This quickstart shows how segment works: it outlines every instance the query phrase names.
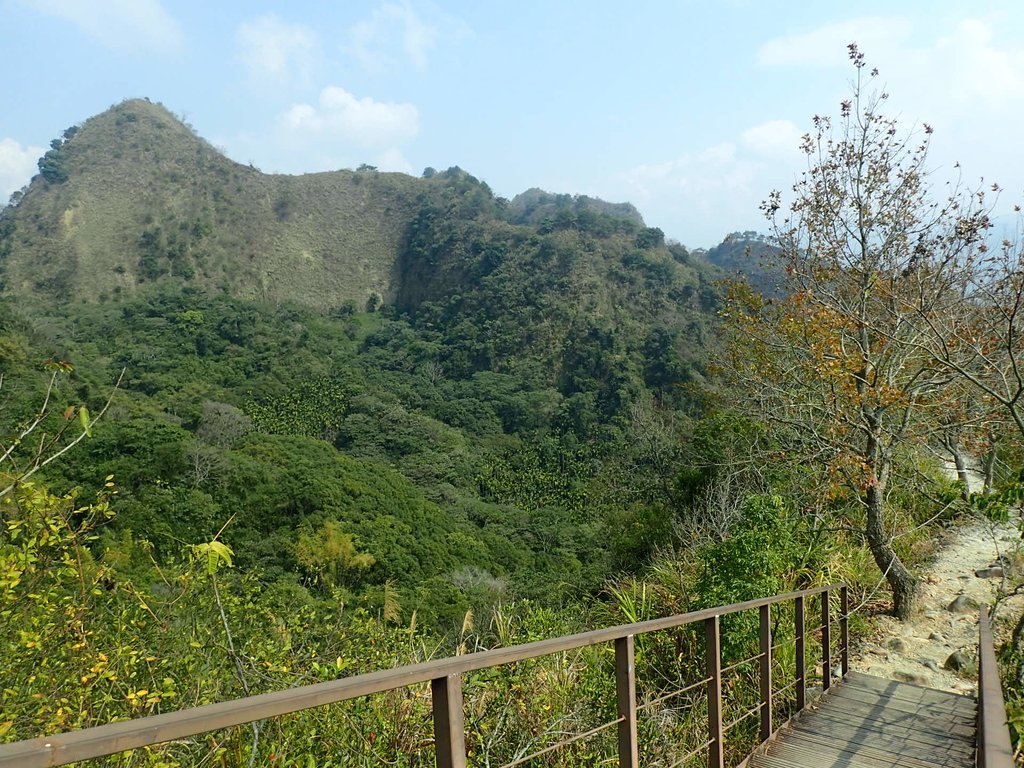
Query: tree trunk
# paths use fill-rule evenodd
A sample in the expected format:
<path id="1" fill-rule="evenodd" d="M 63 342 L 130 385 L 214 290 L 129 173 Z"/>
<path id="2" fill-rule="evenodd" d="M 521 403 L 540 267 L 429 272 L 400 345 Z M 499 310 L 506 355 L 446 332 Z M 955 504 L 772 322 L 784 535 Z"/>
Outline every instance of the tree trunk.
<path id="1" fill-rule="evenodd" d="M 994 478 L 997 455 L 996 446 L 994 440 L 992 445 L 985 455 L 983 464 L 984 484 L 984 493 L 988 494 L 992 492 L 994 484 Z"/>
<path id="2" fill-rule="evenodd" d="M 956 468 L 958 480 L 964 487 L 962 495 L 965 500 L 969 497 L 970 489 L 970 477 L 968 467 L 961 451 L 958 449 L 952 452 Z"/>
<path id="3" fill-rule="evenodd" d="M 874 483 L 869 486 L 865 493 L 866 513 L 867 517 L 866 534 L 869 548 L 877 565 L 885 576 L 893 595 L 893 615 L 902 622 L 911 619 L 917 609 L 918 590 L 919 582 L 904 565 L 892 547 L 884 526 L 884 490 L 876 478 Z"/>
<path id="4" fill-rule="evenodd" d="M 960 447 L 959 441 L 956 433 L 951 430 L 947 430 L 944 439 L 945 444 L 953 459 L 955 466 L 958 481 L 963 485 L 962 497 L 965 501 L 969 498 L 970 490 L 970 476 L 965 457 Z"/>

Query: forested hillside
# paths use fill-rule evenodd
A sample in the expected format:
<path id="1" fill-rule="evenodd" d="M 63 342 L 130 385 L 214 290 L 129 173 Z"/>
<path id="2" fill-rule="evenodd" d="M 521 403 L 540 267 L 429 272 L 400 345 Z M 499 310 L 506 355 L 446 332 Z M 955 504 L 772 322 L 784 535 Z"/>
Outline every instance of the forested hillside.
<path id="1" fill-rule="evenodd" d="M 112 529 L 131 530 L 151 543 L 157 556 L 219 535 L 233 547 L 239 567 L 319 593 L 338 588 L 381 611 L 386 587 L 404 610 L 445 631 L 499 600 L 527 596 L 554 604 L 599 589 L 611 573 L 635 570 L 673 524 L 671 474 L 688 421 L 700 411 L 706 349 L 713 345 L 718 273 L 644 224 L 632 206 L 532 191 L 509 204 L 457 167 L 419 179 L 367 169 L 301 177 L 266 176 L 226 160 L 158 105 L 130 100 L 68 132 L 40 162 L 41 173 L 2 215 L 6 385 L 26 406 L 4 411 L 9 428 L 29 414 L 38 389 L 33 369 L 47 359 L 67 361 L 76 369 L 72 381 L 87 402 L 105 398 L 124 369 L 112 408 L 89 439 L 49 472 L 53 489 L 94 488 L 109 474 L 117 488 Z M 349 542 L 356 565 L 318 562 L 317 547 L 332 538 Z"/>
<path id="2" fill-rule="evenodd" d="M 707 358 L 716 345 L 721 273 L 645 224 L 632 206 L 533 190 L 509 203 L 458 167 L 413 178 L 366 169 L 302 177 L 269 177 L 227 161 L 156 104 L 131 100 L 67 132 L 40 162 L 41 174 L 1 215 L 3 434 L 43 439 L 11 442 L 2 476 L 18 482 L 18 508 L 52 510 L 47 536 L 11 539 L 3 553 L 18 575 L 5 592 L 4 617 L 29 631 L 5 639 L 8 658 L 20 659 L 5 687 L 18 692 L 0 714 L 8 739 L 97 720 L 286 686 L 294 675 L 323 679 L 453 650 L 571 630 L 591 621 L 579 612 L 618 575 L 640 573 L 656 550 L 672 546 L 700 478 L 678 481 L 690 432 L 707 407 Z M 22 708 L 40 677 L 75 706 Z M 67 653 L 44 662 L 44 636 L 60 637 Z M 120 647 L 146 648 L 143 667 L 113 652 Z M 33 471 L 77 434 L 78 443 L 57 461 Z M 61 605 L 76 606 L 73 621 L 58 621 Z M 69 547 L 85 559 L 76 567 L 63 558 Z M 251 622 L 278 627 L 268 636 Z M 25 587 L 40 599 L 19 601 Z"/>
<path id="3" fill-rule="evenodd" d="M 1020 250 L 1009 240 L 990 257 L 985 194 L 959 198 L 936 214 L 926 184 L 926 140 L 916 150 L 858 87 L 836 124 L 816 118 L 806 175 L 786 207 L 776 192 L 764 204 L 773 236 L 741 233 L 703 255 L 669 241 L 629 204 L 530 190 L 508 202 L 459 167 L 412 177 L 363 168 L 298 177 L 272 176 L 230 162 L 157 104 L 129 100 L 63 134 L 40 162 L 40 175 L 0 213 L 0 491 L 5 527 L 0 545 L 0 650 L 5 658 L 0 739 L 11 740 L 427 659 L 846 580 L 863 610 L 913 615 L 919 582 L 913 569 L 934 547 L 933 530 L 975 509 L 1002 518 L 1020 497 L 1021 391 L 1018 307 L 1024 294 Z M 430 736 L 427 696 L 405 691 L 127 756 L 124 765 L 256 764 L 309 765 L 421 764 Z M 466 679 L 468 748 L 484 764 L 500 764 L 608 720 L 613 687 L 609 654 L 597 648 Z M 692 707 L 668 694 L 704 675 L 700 640 L 687 629 L 638 642 L 638 686 L 652 707 L 643 738 L 652 765 L 673 764 L 693 745 Z M 722 623 L 726 665 L 757 653 L 756 618 L 741 614 Z M 986 492 L 972 496 L 939 471 L 943 459 L 986 464 Z M 547 765 L 599 765 L 613 747 L 598 738 L 546 756 Z M 749 710 L 757 689 L 736 683 L 733 704 Z"/>

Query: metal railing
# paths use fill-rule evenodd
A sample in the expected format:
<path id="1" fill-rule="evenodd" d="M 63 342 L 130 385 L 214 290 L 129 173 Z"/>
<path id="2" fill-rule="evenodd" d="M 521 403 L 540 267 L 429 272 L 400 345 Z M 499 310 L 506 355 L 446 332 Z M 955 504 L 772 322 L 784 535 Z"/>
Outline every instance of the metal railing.
<path id="1" fill-rule="evenodd" d="M 995 652 L 987 606 L 982 606 L 979 618 L 977 741 L 977 768 L 1011 768 L 1015 765 Z"/>
<path id="2" fill-rule="evenodd" d="M 845 676 L 849 668 L 848 591 L 846 585 L 830 585 L 751 601 L 455 657 L 446 658 L 320 683 L 75 731 L 0 745 L 0 768 L 56 766 L 148 746 L 430 681 L 435 753 L 437 768 L 464 768 L 467 763 L 462 678 L 466 673 L 605 643 L 614 644 L 617 719 L 510 764 L 515 764 L 614 726 L 617 730 L 618 765 L 622 768 L 639 768 L 635 655 L 635 636 L 702 622 L 705 641 L 705 677 L 689 688 L 705 687 L 707 700 L 707 740 L 682 761 L 706 748 L 709 768 L 724 768 L 726 731 L 740 720 L 758 713 L 760 719 L 759 738 L 763 742 L 773 734 L 772 697 L 793 686 L 797 712 L 807 704 L 807 649 L 809 637 L 820 631 L 822 688 L 829 689 L 833 676 L 832 624 L 839 626 L 839 674 Z M 754 608 L 759 611 L 759 654 L 722 670 L 720 618 Z M 795 680 L 784 688 L 775 688 L 772 678 L 772 659 L 771 606 L 790 601 L 794 603 Z M 722 672 L 755 660 L 759 666 L 759 705 L 729 724 L 723 724 Z M 821 626 L 805 628 L 809 599 L 819 595 Z M 830 613 L 830 595 L 836 591 L 840 596 L 840 616 L 835 620 Z"/>

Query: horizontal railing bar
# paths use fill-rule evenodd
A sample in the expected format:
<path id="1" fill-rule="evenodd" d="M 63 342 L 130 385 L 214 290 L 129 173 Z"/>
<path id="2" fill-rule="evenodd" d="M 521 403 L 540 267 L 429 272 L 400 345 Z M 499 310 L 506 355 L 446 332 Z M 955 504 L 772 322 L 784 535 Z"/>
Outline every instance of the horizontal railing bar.
<path id="1" fill-rule="evenodd" d="M 776 689 L 775 690 L 772 695 L 773 698 L 779 695 L 796 686 L 799 680 L 794 680 L 786 685 Z"/>
<path id="2" fill-rule="evenodd" d="M 729 731 L 733 727 L 745 719 L 761 711 L 761 704 L 758 705 L 736 718 L 727 725 L 723 726 L 723 734 Z"/>
<path id="3" fill-rule="evenodd" d="M 759 654 L 743 660 L 736 662 L 730 665 L 721 669 L 722 674 L 733 670 L 741 666 L 750 664 L 761 659 L 763 654 Z"/>
<path id="4" fill-rule="evenodd" d="M 707 677 L 706 678 L 680 689 L 664 695 L 655 699 L 648 701 L 643 704 L 638 706 L 638 710 L 653 706 L 666 700 L 680 695 L 693 689 L 707 684 L 713 678 Z"/>
<path id="5" fill-rule="evenodd" d="M 977 727 L 977 765 L 981 768 L 1011 768 L 1015 765 L 1009 730 L 1007 726 L 1007 717 L 992 636 L 987 604 L 981 607 L 979 618 L 979 644 L 978 665 L 979 669 Z"/>
<path id="6" fill-rule="evenodd" d="M 278 691 L 64 733 L 0 745 L 0 768 L 44 768 L 107 755 L 339 702 L 445 677 L 609 642 L 628 636 L 675 628 L 717 617 L 839 589 L 839 584 L 819 587 L 656 619 L 436 660 Z"/>
<path id="7" fill-rule="evenodd" d="M 589 737 L 620 723 L 625 718 L 618 718 L 617 720 L 606 723 L 584 733 L 581 733 L 528 755 L 519 758 L 511 762 L 505 764 L 500 768 L 511 768 L 534 758 Z"/>
<path id="8" fill-rule="evenodd" d="M 699 752 L 706 749 L 716 740 L 712 739 L 692 750 L 675 762 L 671 764 L 670 768 L 677 768 Z"/>

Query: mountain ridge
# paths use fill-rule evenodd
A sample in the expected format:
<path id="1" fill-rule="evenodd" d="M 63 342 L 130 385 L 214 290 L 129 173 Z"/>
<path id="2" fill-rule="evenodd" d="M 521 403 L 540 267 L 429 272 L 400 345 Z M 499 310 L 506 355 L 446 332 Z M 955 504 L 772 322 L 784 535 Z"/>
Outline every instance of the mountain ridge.
<path id="1" fill-rule="evenodd" d="M 160 104 L 143 99 L 129 99 L 67 130 L 40 162 L 41 172 L 0 216 L 0 291 L 7 295 L 39 295 L 85 301 L 106 300 L 169 276 L 196 287 L 248 299 L 299 302 L 325 311 L 345 304 L 390 303 L 402 295 L 402 268 L 411 229 L 425 208 L 448 213 L 457 208 L 462 219 L 487 217 L 533 228 L 558 219 L 619 219 L 643 228 L 643 219 L 631 204 L 614 204 L 583 196 L 554 195 L 533 188 L 510 202 L 495 198 L 488 187 L 457 167 L 439 173 L 430 169 L 421 178 L 364 167 L 299 175 L 266 174 L 228 159 Z M 465 197 L 478 198 L 469 207 Z"/>

